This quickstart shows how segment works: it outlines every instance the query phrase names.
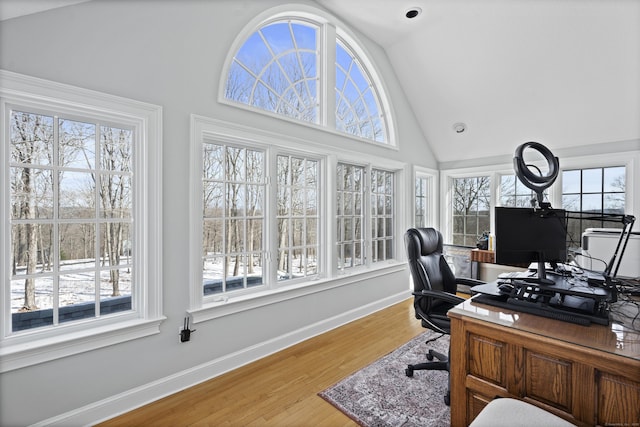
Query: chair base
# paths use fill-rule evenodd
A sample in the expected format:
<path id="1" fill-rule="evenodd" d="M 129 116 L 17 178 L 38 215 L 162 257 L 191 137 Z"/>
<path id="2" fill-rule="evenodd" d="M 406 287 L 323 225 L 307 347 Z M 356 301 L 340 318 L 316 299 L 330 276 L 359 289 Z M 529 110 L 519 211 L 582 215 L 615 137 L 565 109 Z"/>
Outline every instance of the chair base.
<path id="1" fill-rule="evenodd" d="M 426 357 L 429 362 L 427 362 L 416 364 L 409 364 L 405 370 L 406 376 L 411 377 L 413 376 L 415 370 L 442 370 L 449 371 L 449 361 L 448 356 L 438 352 L 430 349 L 426 356 Z M 450 392 L 448 389 L 444 398 L 444 402 L 448 407 L 450 404 Z M 432 361 L 435 357 L 438 361 Z"/>

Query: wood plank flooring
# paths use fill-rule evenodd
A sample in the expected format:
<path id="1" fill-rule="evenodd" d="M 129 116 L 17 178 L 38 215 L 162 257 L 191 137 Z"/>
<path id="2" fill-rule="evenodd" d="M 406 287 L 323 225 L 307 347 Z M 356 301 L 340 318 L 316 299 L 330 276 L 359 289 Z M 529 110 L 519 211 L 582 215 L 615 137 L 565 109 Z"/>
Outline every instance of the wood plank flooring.
<path id="1" fill-rule="evenodd" d="M 411 298 L 405 301 L 296 345 L 233 371 L 105 422 L 101 426 L 211 426 L 357 426 L 354 422 L 316 394 L 390 352 L 424 331 L 414 315 Z"/>

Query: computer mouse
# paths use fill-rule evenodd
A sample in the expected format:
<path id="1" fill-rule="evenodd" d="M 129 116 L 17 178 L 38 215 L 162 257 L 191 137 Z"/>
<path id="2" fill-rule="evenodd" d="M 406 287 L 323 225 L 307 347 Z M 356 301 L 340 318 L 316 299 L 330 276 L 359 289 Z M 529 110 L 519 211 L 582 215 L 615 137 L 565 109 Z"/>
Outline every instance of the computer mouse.
<path id="1" fill-rule="evenodd" d="M 514 289 L 514 285 L 513 285 L 509 283 L 503 283 L 498 285 L 498 290 L 499 288 L 500 293 L 507 294 L 511 294 Z"/>

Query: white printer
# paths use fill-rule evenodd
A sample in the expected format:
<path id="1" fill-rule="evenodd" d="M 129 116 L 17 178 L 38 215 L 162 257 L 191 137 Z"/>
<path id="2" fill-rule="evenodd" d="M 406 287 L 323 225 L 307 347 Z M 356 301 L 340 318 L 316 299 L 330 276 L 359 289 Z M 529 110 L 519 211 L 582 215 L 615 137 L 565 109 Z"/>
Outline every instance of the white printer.
<path id="1" fill-rule="evenodd" d="M 599 271 L 603 271 L 613 255 L 620 238 L 621 229 L 601 228 L 587 228 L 582 235 L 582 255 L 576 255 L 575 259 L 582 268 Z M 631 233 L 619 267 L 616 276 L 636 278 L 640 277 L 640 232 L 631 232 Z M 622 248 L 620 248 L 618 255 L 622 252 Z M 612 274 L 615 270 L 615 264 L 612 272 Z M 616 264 L 620 261 L 617 259 Z"/>

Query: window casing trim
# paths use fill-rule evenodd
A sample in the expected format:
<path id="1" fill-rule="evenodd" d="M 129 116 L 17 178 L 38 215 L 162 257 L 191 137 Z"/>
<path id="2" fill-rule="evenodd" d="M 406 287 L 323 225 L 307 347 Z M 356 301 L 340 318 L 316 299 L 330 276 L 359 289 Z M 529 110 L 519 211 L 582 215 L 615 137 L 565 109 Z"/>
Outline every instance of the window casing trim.
<path id="1" fill-rule="evenodd" d="M 411 197 L 413 209 L 410 214 L 409 223 L 415 226 L 415 214 L 416 210 L 415 201 L 417 196 L 415 187 L 417 179 L 422 179 L 426 180 L 428 186 L 427 193 L 427 199 L 428 207 L 424 213 L 427 226 L 436 227 L 438 226 L 438 211 L 437 207 L 438 203 L 437 193 L 439 176 L 438 171 L 417 166 L 414 165 Z"/>
<path id="2" fill-rule="evenodd" d="M 5 123 L 13 106 L 44 112 L 101 121 L 129 127 L 134 130 L 137 152 L 135 165 L 138 183 L 134 191 L 134 218 L 143 217 L 146 224 L 135 227 L 134 250 L 137 256 L 136 275 L 137 293 L 132 296 L 133 312 L 104 316 L 85 322 L 81 321 L 50 328 L 39 328 L 17 333 L 11 332 L 10 288 L 8 258 L 10 254 L 9 243 L 9 221 L 4 221 L 0 233 L 0 269 L 2 276 L 3 304 L 0 343 L 0 372 L 7 371 L 158 333 L 160 323 L 165 319 L 162 313 L 162 209 L 161 184 L 162 144 L 162 109 L 158 106 L 6 71 L 0 69 L 0 116 Z M 3 186 L 0 190 L 0 218 L 9 218 L 9 190 Z M 3 144 L 1 157 L 3 164 L 7 161 L 9 150 L 9 130 L 6 126 L 2 135 Z M 3 170 L 3 181 L 8 182 L 9 170 Z"/>
<path id="3" fill-rule="evenodd" d="M 384 261 L 386 262 L 375 263 L 364 271 L 350 272 L 336 277 L 320 279 L 310 282 L 299 282 L 260 293 L 248 294 L 231 298 L 222 297 L 217 301 L 206 303 L 197 308 L 193 308 L 187 311 L 191 317 L 194 324 L 220 318 L 240 312 L 253 310 L 257 308 L 292 299 L 306 296 L 369 279 L 404 271 L 406 267 L 405 263 L 400 261 Z"/>

